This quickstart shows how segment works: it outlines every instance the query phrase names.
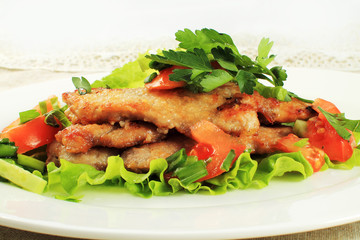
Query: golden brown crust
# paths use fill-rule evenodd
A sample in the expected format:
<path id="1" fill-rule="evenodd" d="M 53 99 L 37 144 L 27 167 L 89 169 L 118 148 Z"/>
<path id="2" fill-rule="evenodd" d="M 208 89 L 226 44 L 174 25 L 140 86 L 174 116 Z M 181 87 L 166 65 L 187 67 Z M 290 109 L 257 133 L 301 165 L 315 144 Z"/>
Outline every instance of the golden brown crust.
<path id="1" fill-rule="evenodd" d="M 121 149 L 141 144 L 145 144 L 159 141 L 167 135 L 158 132 L 154 125 L 147 123 L 126 122 L 124 126 L 121 127 L 109 124 L 94 124 L 84 125 L 76 124 L 68 127 L 56 134 L 56 140 L 64 145 L 67 151 L 73 153 L 85 153 L 91 148 L 97 146 L 112 147 Z"/>

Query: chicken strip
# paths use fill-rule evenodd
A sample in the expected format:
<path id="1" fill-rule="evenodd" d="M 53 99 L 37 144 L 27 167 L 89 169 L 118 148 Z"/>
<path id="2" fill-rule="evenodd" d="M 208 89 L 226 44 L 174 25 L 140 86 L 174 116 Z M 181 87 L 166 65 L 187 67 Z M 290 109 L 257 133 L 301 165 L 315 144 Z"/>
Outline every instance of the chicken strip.
<path id="1" fill-rule="evenodd" d="M 162 158 L 166 158 L 170 156 L 181 149 L 184 148 L 188 150 L 197 143 L 189 138 L 180 135 L 176 135 L 165 140 L 157 143 L 153 143 L 144 145 L 137 147 L 133 147 L 128 149 L 124 151 L 121 155 L 124 161 L 125 167 L 130 170 L 136 172 L 141 172 L 148 171 L 150 166 L 150 162 L 155 159 Z"/>
<path id="2" fill-rule="evenodd" d="M 282 102 L 272 98 L 265 98 L 261 96 L 256 92 L 252 95 L 242 94 L 236 84 L 230 83 L 215 89 L 208 93 L 193 93 L 185 89 L 166 90 L 158 91 L 145 89 L 147 88 L 125 89 L 93 89 L 91 93 L 83 95 L 79 95 L 77 91 L 63 94 L 63 100 L 69 107 L 66 113 L 67 117 L 74 123 L 88 124 L 109 122 L 114 123 L 125 120 L 140 120 L 154 123 L 157 127 L 165 129 L 170 129 L 174 128 L 181 133 L 189 136 L 189 128 L 197 122 L 201 120 L 207 120 L 213 123 L 226 132 L 238 136 L 245 134 L 253 134 L 258 131 L 260 124 L 258 118 L 258 113 L 263 114 L 270 123 L 281 122 L 291 122 L 297 119 L 307 119 L 312 116 L 313 112 L 309 108 L 310 104 L 294 99 L 290 102 Z"/>
<path id="3" fill-rule="evenodd" d="M 147 144 L 133 147 L 127 149 L 121 153 L 126 168 L 135 172 L 143 172 L 149 169 L 151 161 L 158 158 L 166 158 L 182 148 L 189 150 L 197 143 L 195 141 L 182 135 L 176 134 L 160 142 Z M 60 143 L 55 141 L 54 143 L 50 144 L 47 150 L 48 154 L 48 158 L 47 163 L 54 162 L 59 166 L 59 159 L 65 159 L 71 162 L 88 164 L 93 166 L 99 170 L 104 170 L 107 165 L 107 157 L 114 155 L 118 155 L 120 153 L 116 149 L 104 148 L 92 148 L 85 153 L 71 153 L 67 152 L 66 147 Z M 234 137 L 234 141 L 239 141 L 239 144 L 245 144 L 247 149 L 251 149 L 252 153 L 263 154 L 275 152 L 276 150 L 275 146 L 278 140 L 292 132 L 291 127 L 282 127 L 276 128 L 260 127 L 259 131 L 253 135 L 244 135 L 240 137 Z"/>
<path id="4" fill-rule="evenodd" d="M 293 122 L 298 119 L 302 120 L 306 120 L 313 116 L 314 116 L 315 112 L 313 111 L 310 103 L 306 103 L 298 99 L 294 98 L 288 102 L 280 101 L 274 98 L 265 98 L 255 91 L 252 95 L 243 94 L 241 97 L 241 103 L 253 106 L 257 106 L 257 112 L 261 114 L 265 118 L 268 123 L 284 123 Z"/>
<path id="5" fill-rule="evenodd" d="M 251 149 L 252 153 L 261 154 L 263 154 L 272 153 L 276 151 L 275 145 L 276 145 L 278 140 L 284 137 L 293 132 L 291 127 L 278 127 L 274 128 L 266 127 L 260 127 L 258 132 L 256 134 L 252 135 L 244 135 L 240 137 L 239 136 L 239 141 L 247 146 L 247 149 Z"/>
<path id="6" fill-rule="evenodd" d="M 216 109 L 223 104 L 236 93 L 238 92 L 238 88 L 233 85 L 225 87 L 220 87 L 209 93 L 193 93 L 185 89 L 168 90 L 158 91 L 150 91 L 145 88 L 129 89 L 93 89 L 91 93 L 83 95 L 79 95 L 76 91 L 72 93 L 63 93 L 63 99 L 69 107 L 66 114 L 73 123 L 79 123 L 84 124 L 108 122 L 113 123 L 125 120 L 140 120 L 154 123 L 158 128 L 165 129 L 170 129 L 174 128 L 185 135 L 189 135 L 189 128 L 198 121 L 205 119 L 212 122 L 217 125 L 225 131 L 231 133 L 250 132 L 257 132 L 259 125 L 256 111 L 250 106 L 234 106 L 235 110 L 231 109 L 219 110 Z"/>
<path id="7" fill-rule="evenodd" d="M 93 148 L 85 153 L 71 153 L 67 152 L 65 147 L 60 143 L 55 141 L 48 145 L 47 149 L 47 153 L 48 157 L 45 164 L 49 164 L 50 162 L 54 162 L 56 166 L 60 166 L 60 159 L 64 159 L 70 162 L 78 164 L 86 164 L 90 165 L 94 167 L 98 170 L 105 170 L 107 166 L 107 161 L 108 157 L 112 156 L 119 155 L 119 150 L 112 148 Z"/>
<path id="8" fill-rule="evenodd" d="M 55 136 L 57 141 L 64 145 L 67 152 L 72 153 L 85 153 L 91 148 L 97 146 L 120 148 L 125 148 L 141 144 L 145 144 L 159 141 L 167 135 L 159 133 L 154 125 L 147 123 L 125 122 L 124 126 L 120 127 L 116 125 L 106 124 L 102 124 L 100 125 L 96 124 L 82 125 L 78 124 L 70 126 L 59 132 Z"/>

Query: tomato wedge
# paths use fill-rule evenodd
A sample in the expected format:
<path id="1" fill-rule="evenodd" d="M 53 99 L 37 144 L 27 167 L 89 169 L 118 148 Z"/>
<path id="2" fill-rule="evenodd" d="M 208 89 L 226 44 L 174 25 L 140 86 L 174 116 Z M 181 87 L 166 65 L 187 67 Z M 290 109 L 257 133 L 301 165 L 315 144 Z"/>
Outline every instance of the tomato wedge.
<path id="1" fill-rule="evenodd" d="M 310 144 L 323 150 L 328 156 L 331 160 L 335 160 L 343 162 L 347 161 L 353 154 L 353 150 L 356 144 L 355 139 L 352 133 L 350 140 L 346 140 L 339 136 L 335 129 L 331 125 L 320 111 L 318 108 L 319 107 L 330 113 L 334 113 L 335 114 L 340 113 L 339 109 L 332 103 L 322 99 L 316 99 L 313 104 L 313 109 L 319 113 L 318 117 L 314 117 L 308 120 L 307 125 L 307 131 L 306 135 L 309 139 Z M 349 130 L 350 134 L 352 132 Z"/>
<path id="2" fill-rule="evenodd" d="M 47 125 L 44 121 L 46 116 L 42 115 L 24 124 L 19 125 L 8 130 L 9 131 L 2 132 L 1 137 L 4 138 L 9 138 L 10 141 L 15 142 L 15 144 L 18 148 L 18 153 L 20 154 L 42 146 L 51 143 L 55 139 L 55 135 L 62 127 L 54 127 Z"/>
<path id="3" fill-rule="evenodd" d="M 341 113 L 339 109 L 332 103 L 326 100 L 319 98 L 318 98 L 313 102 L 312 107 L 315 111 L 319 113 L 319 117 L 322 119 L 326 119 L 324 115 L 321 112 L 318 107 L 320 107 L 324 110 L 330 113 L 336 114 Z"/>
<path id="4" fill-rule="evenodd" d="M 145 84 L 145 86 L 147 89 L 154 90 L 165 90 L 177 88 L 185 86 L 187 84 L 183 81 L 172 81 L 169 79 L 169 75 L 172 74 L 174 69 L 185 69 L 185 67 L 179 66 L 172 66 L 172 67 L 161 70 L 158 76 L 154 78 L 151 82 Z"/>
<path id="5" fill-rule="evenodd" d="M 307 125 L 307 131 L 306 135 L 309 139 L 310 144 L 319 148 L 323 149 L 328 156 L 331 160 L 335 160 L 343 162 L 347 161 L 353 154 L 353 149 L 355 144 L 355 140 L 353 136 L 348 140 L 343 139 L 342 137 L 338 135 L 335 129 L 330 125 L 326 119 L 324 120 L 319 117 L 315 117 L 308 120 Z"/>
<path id="6" fill-rule="evenodd" d="M 17 118 L 16 120 L 11 123 L 11 124 L 4 128 L 2 132 L 5 132 L 14 127 L 17 127 L 20 123 L 20 118 Z M 53 110 L 52 104 L 51 103 L 51 99 L 57 97 L 53 95 L 54 96 L 50 96 L 46 101 L 47 111 L 49 111 Z M 34 109 L 41 114 L 40 106 L 38 105 L 37 105 L 32 109 Z"/>
<path id="7" fill-rule="evenodd" d="M 199 143 L 190 150 L 189 155 L 197 156 L 201 160 L 205 160 L 211 157 L 211 161 L 207 165 L 208 175 L 198 180 L 198 181 L 202 181 L 213 178 L 225 172 L 221 167 L 225 159 L 231 150 L 235 150 L 235 157 L 231 165 L 236 161 L 240 154 L 244 152 L 246 146 L 242 144 L 234 137 L 226 133 L 214 124 L 208 121 L 204 120 L 197 123 L 190 128 L 192 138 Z"/>
<path id="8" fill-rule="evenodd" d="M 1 138 L 9 138 L 10 141 L 14 142 L 18 149 L 17 153 L 20 154 L 42 146 L 51 143 L 55 139 L 55 135 L 61 128 L 61 126 L 57 127 L 53 127 L 48 125 L 44 122 L 45 118 L 45 115 L 41 115 L 36 118 L 30 121 L 20 125 L 20 119 L 17 119 L 8 126 L 4 128 L 1 134 Z M 46 100 L 48 112 L 53 109 L 50 101 L 51 97 Z M 38 105 L 33 108 L 40 113 L 40 108 Z"/>
<path id="9" fill-rule="evenodd" d="M 279 140 L 278 141 L 275 147 L 278 150 L 284 152 L 296 152 L 300 151 L 304 157 L 311 165 L 314 171 L 315 172 L 319 171 L 324 164 L 325 162 L 325 157 L 324 159 L 325 154 L 322 150 L 316 147 L 312 146 L 308 144 L 304 146 L 296 146 L 296 143 L 300 141 L 302 139 L 293 134 L 289 134 L 288 136 L 284 137 Z"/>

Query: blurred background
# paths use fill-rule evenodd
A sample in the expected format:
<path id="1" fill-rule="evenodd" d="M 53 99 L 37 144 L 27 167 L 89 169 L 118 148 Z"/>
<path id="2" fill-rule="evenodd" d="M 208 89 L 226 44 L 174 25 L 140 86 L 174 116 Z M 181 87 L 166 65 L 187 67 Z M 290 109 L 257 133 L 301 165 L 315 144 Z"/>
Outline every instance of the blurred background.
<path id="1" fill-rule="evenodd" d="M 274 43 L 272 53 L 277 55 L 276 62 L 286 66 L 326 68 L 349 71 L 360 71 L 360 18 L 358 14 L 360 7 L 360 2 L 356 0 L 344 1 L 312 1 L 308 0 L 296 1 L 274 0 L 270 1 L 260 0 L 249 1 L 235 0 L 218 1 L 208 0 L 171 0 L 139 1 L 130 0 L 118 1 L 82 0 L 74 1 L 70 0 L 54 1 L 37 0 L 27 1 L 4 1 L 0 2 L 0 69 L 40 69 L 53 71 L 92 72 L 109 71 L 136 57 L 138 52 L 143 52 L 150 49 L 166 48 L 176 46 L 174 34 L 177 30 L 187 28 L 194 30 L 206 27 L 230 34 L 242 52 L 256 57 L 257 46 L 262 37 L 269 37 Z"/>

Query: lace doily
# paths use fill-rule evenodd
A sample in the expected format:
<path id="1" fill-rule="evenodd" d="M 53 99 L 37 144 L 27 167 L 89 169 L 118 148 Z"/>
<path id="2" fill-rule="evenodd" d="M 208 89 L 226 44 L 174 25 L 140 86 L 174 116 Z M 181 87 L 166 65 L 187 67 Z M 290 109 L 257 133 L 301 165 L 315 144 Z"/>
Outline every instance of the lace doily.
<path id="1" fill-rule="evenodd" d="M 99 46 L 83 47 L 80 49 L 68 49 L 67 51 L 30 54 L 18 53 L 14 52 L 8 53 L 0 51 L 0 67 L 12 69 L 43 69 L 55 71 L 88 71 L 86 72 L 110 71 L 124 64 L 137 58 L 138 54 L 151 50 L 173 48 L 177 46 L 177 41 L 170 39 L 163 39 L 159 40 L 131 42 L 118 44 L 114 43 L 106 46 Z M 282 41 L 275 43 L 271 53 L 275 54 L 276 58 L 272 64 L 280 65 L 285 67 L 325 68 L 329 69 L 349 71 L 360 71 L 360 51 L 341 51 L 333 52 L 321 49 L 301 48 Z M 259 39 L 246 37 L 246 39 L 234 38 L 235 43 L 238 47 L 240 52 L 254 59 L 257 54 L 257 46 Z"/>

